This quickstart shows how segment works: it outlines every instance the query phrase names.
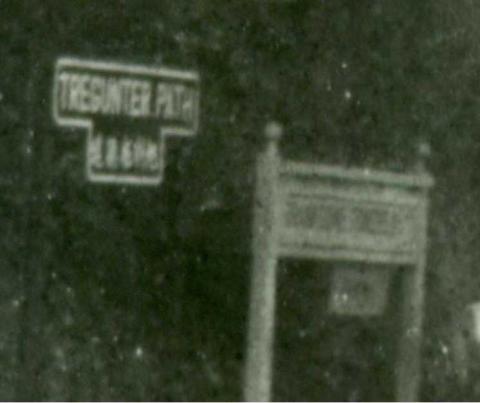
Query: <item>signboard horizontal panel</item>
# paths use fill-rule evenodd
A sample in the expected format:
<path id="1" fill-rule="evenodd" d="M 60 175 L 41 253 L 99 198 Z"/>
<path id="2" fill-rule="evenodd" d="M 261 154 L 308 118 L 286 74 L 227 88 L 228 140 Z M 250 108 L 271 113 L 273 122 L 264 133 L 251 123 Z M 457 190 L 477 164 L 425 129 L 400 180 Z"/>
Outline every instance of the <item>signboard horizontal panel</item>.
<path id="1" fill-rule="evenodd" d="M 409 183 L 389 185 L 383 182 L 359 180 L 355 182 L 355 177 L 350 175 L 344 180 L 341 176 L 325 177 L 296 172 L 292 169 L 280 175 L 279 184 L 280 201 L 279 206 L 279 253 L 284 256 L 296 256 L 318 258 L 335 256 L 342 259 L 367 261 L 407 263 L 415 262 L 424 245 L 424 221 L 427 205 L 425 196 L 420 187 L 416 187 Z"/>

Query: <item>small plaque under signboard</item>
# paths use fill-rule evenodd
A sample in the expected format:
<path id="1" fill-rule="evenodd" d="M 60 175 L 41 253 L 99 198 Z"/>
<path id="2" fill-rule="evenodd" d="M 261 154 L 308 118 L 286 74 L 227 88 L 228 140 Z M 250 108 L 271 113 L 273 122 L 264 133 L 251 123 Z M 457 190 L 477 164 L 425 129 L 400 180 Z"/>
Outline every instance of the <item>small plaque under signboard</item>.
<path id="1" fill-rule="evenodd" d="M 389 287 L 391 276 L 391 268 L 376 266 L 350 265 L 346 264 L 335 266 L 332 272 L 328 305 L 328 309 L 329 313 L 340 315 L 367 316 L 381 315 L 384 311 L 387 304 Z"/>

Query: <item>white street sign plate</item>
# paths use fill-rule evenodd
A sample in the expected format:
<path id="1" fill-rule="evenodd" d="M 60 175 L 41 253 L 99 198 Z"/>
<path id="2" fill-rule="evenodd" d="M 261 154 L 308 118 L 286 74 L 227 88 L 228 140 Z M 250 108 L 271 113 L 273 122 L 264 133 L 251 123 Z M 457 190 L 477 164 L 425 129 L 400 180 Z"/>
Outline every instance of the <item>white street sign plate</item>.
<path id="1" fill-rule="evenodd" d="M 158 185 L 162 181 L 165 162 L 165 136 L 191 136 L 197 134 L 199 117 L 199 77 L 196 72 L 184 71 L 158 67 L 152 67 L 68 58 L 59 58 L 56 63 L 53 94 L 53 115 L 56 123 L 63 126 L 87 128 L 86 155 L 86 166 L 87 178 L 94 182 L 129 184 Z"/>

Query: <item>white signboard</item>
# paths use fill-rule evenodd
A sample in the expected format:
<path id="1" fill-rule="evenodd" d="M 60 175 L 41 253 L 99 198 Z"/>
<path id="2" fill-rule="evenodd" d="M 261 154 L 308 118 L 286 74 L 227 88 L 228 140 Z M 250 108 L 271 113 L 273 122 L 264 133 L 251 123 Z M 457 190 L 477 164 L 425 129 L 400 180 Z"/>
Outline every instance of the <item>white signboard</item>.
<path id="1" fill-rule="evenodd" d="M 61 126 L 87 128 L 86 165 L 87 178 L 94 182 L 102 182 L 126 184 L 158 185 L 163 180 L 166 135 L 191 136 L 197 134 L 199 117 L 199 78 L 197 73 L 170 69 L 66 58 L 60 58 L 57 62 L 55 70 L 53 98 L 53 119 Z"/>

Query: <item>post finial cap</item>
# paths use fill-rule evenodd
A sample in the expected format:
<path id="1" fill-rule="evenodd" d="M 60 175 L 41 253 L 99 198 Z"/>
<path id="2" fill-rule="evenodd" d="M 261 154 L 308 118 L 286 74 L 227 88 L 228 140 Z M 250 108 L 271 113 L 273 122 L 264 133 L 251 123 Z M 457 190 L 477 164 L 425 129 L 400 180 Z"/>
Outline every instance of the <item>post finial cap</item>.
<path id="1" fill-rule="evenodd" d="M 281 124 L 279 122 L 275 121 L 269 121 L 266 125 L 264 130 L 265 136 L 268 141 L 279 141 L 283 134 L 283 128 Z"/>
<path id="2" fill-rule="evenodd" d="M 417 155 L 416 168 L 415 170 L 419 172 L 424 172 L 427 170 L 426 165 L 427 167 L 427 163 L 431 156 L 431 149 L 430 144 L 426 141 L 420 141 L 417 145 Z"/>

